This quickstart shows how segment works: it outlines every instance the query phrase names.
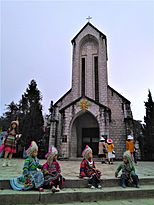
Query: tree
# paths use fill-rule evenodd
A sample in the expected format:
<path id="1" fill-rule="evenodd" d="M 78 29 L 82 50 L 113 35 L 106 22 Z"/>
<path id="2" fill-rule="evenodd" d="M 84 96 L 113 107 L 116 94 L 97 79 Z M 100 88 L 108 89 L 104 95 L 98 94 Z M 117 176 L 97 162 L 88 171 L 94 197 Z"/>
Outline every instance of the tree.
<path id="1" fill-rule="evenodd" d="M 40 102 L 42 99 L 41 93 L 40 92 L 37 87 L 35 80 L 32 80 L 28 86 L 25 93 L 23 94 L 19 104 L 20 110 L 20 132 L 21 132 L 23 136 L 22 138 L 25 143 L 26 148 L 27 148 L 32 140 L 36 141 L 38 143 L 41 138 L 43 135 L 43 126 L 44 122 L 42 112 L 42 106 Z"/>
<path id="2" fill-rule="evenodd" d="M 24 147 L 27 149 L 33 139 L 35 141 L 39 144 L 39 143 L 43 137 L 44 133 L 43 127 L 44 123 L 44 121 L 42 113 L 42 107 L 41 102 L 42 98 L 41 93 L 38 89 L 35 80 L 32 80 L 28 86 L 28 87 L 22 96 L 22 97 L 18 104 L 16 104 L 12 101 L 8 106 L 7 104 L 7 110 L 0 119 L 0 128 L 3 130 L 7 130 L 10 125 L 11 121 L 19 119 L 19 127 L 18 131 L 22 134 L 22 136 L 18 142 L 19 147 L 18 145 L 19 150 L 18 151 L 17 156 L 22 156 L 22 152 Z"/>
<path id="3" fill-rule="evenodd" d="M 3 130 L 7 130 L 9 128 L 11 121 L 16 120 L 17 120 L 19 112 L 19 108 L 17 103 L 16 105 L 13 100 L 10 104 L 6 105 L 7 106 L 6 109 L 7 110 L 0 119 L 0 126 L 2 129 Z"/>
<path id="4" fill-rule="evenodd" d="M 150 91 L 149 89 L 148 98 L 147 102 L 145 102 L 146 112 L 146 116 L 144 118 L 144 124 L 145 122 L 144 127 L 144 151 L 145 159 L 148 160 L 153 160 L 154 158 L 154 103 L 152 99 L 152 96 Z"/>

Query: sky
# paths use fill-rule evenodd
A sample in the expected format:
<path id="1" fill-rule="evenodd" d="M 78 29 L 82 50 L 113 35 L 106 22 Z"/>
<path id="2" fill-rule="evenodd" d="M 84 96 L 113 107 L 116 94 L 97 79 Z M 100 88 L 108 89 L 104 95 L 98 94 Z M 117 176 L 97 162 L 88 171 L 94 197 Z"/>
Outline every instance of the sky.
<path id="1" fill-rule="evenodd" d="M 148 89 L 150 89 L 154 101 L 154 62 L 153 58 L 154 54 L 154 1 L 147 0 L 109 1 L 96 1 L 92 0 L 74 1 L 49 1 L 11 0 L 1 0 L 1 26 L 0 39 L 1 55 L 0 62 L 0 117 L 6 110 L 6 106 L 12 102 L 18 103 L 29 84 L 32 79 L 36 81 L 38 88 L 41 92 L 43 97 L 42 103 L 43 107 L 43 113 L 48 113 L 48 109 L 50 105 L 51 99 L 55 102 L 71 88 L 72 74 L 72 48 L 71 41 L 74 37 L 87 22 L 87 16 L 92 16 L 91 23 L 103 33 L 107 36 L 108 60 L 108 79 L 109 85 L 130 101 L 134 119 L 143 121 L 145 110 L 144 102 L 147 101 L 148 93 Z"/>

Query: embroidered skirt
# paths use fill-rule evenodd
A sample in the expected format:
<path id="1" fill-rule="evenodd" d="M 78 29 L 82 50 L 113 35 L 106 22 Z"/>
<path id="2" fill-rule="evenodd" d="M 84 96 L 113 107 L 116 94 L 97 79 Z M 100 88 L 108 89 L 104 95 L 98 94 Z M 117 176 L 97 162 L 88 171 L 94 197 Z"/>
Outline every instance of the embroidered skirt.
<path id="1" fill-rule="evenodd" d="M 28 177 L 24 177 L 23 175 L 16 178 L 11 179 L 10 182 L 10 186 L 11 184 L 12 189 L 17 190 L 28 190 L 34 188 L 38 188 L 42 186 L 44 182 L 44 177 L 42 172 L 40 171 L 34 171 L 30 172 Z"/>

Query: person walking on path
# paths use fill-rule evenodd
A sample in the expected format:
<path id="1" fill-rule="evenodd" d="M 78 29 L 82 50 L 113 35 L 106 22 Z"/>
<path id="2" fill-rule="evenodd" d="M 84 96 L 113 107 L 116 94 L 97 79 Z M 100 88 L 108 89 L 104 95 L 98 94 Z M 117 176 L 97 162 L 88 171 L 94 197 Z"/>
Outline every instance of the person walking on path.
<path id="1" fill-rule="evenodd" d="M 107 138 L 107 143 L 108 157 L 108 162 L 109 164 L 113 164 L 113 160 L 115 157 L 114 146 L 113 141 L 110 137 L 108 140 Z"/>

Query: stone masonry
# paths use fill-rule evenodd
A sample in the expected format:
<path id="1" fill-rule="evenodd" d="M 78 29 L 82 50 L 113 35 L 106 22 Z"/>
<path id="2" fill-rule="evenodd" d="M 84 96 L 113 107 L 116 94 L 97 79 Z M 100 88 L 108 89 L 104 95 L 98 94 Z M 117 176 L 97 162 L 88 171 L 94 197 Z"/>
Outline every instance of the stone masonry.
<path id="1" fill-rule="evenodd" d="M 129 101 L 124 97 L 108 85 L 107 70 L 107 43 L 106 36 L 96 28 L 92 24 L 88 22 L 72 40 L 73 49 L 72 60 L 72 88 L 54 104 L 54 113 L 51 120 L 50 137 L 49 145 L 53 145 L 57 147 L 63 158 L 72 158 L 81 157 L 83 148 L 86 143 L 93 149 L 95 154 L 98 153 L 98 143 L 101 136 L 104 136 L 108 138 L 112 138 L 115 146 L 116 157 L 121 158 L 123 153 L 125 150 L 125 143 L 126 137 L 129 132 L 133 132 L 133 119 Z M 98 63 L 94 63 L 94 59 L 98 59 Z"/>

